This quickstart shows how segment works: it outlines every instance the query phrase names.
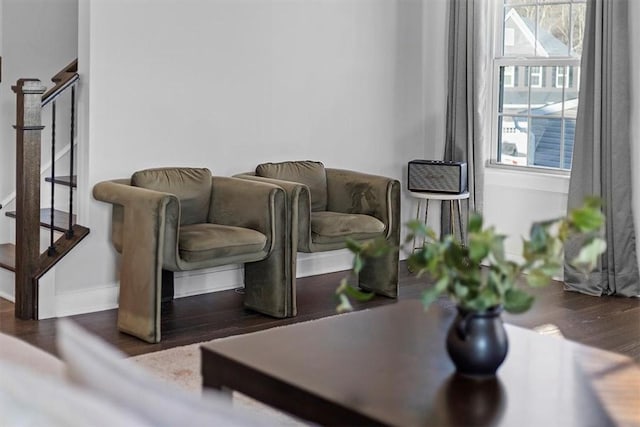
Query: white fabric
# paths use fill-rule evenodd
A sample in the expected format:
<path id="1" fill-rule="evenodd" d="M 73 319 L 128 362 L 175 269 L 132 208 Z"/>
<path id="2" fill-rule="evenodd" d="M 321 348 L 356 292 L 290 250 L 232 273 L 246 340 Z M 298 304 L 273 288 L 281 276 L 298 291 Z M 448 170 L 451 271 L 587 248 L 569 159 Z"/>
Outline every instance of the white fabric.
<path id="1" fill-rule="evenodd" d="M 112 427 L 116 426 L 139 427 L 152 426 L 131 411 L 104 399 L 95 396 L 79 388 L 64 382 L 55 376 L 47 375 L 42 375 L 38 372 L 16 364 L 0 360 L 0 426 L 67 427 Z"/>
<path id="2" fill-rule="evenodd" d="M 0 361 L 11 362 L 29 368 L 30 371 L 59 378 L 64 378 L 64 363 L 54 356 L 15 337 L 0 333 Z"/>
<path id="3" fill-rule="evenodd" d="M 59 350 L 63 359 L 67 364 L 67 370 L 73 382 L 114 403 L 133 412 L 155 426 L 181 427 L 194 426 L 252 426 L 269 425 L 266 421 L 232 407 L 230 398 L 214 392 L 205 392 L 201 398 L 155 378 L 139 368 L 132 362 L 124 359 L 124 355 L 110 347 L 105 343 L 86 332 L 68 320 L 62 319 L 58 321 L 57 337 Z"/>

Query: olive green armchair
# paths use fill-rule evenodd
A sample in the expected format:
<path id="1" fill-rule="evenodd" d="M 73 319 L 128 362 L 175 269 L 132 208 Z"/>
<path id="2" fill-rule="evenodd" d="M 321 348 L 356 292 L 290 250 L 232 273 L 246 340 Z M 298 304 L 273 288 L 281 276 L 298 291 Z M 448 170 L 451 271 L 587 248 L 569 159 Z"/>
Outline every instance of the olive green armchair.
<path id="1" fill-rule="evenodd" d="M 275 184 L 283 188 L 287 192 L 288 220 L 287 238 L 291 244 L 290 257 L 287 263 L 292 277 L 296 278 L 296 252 L 312 253 L 345 248 L 347 237 L 360 242 L 380 237 L 384 237 L 393 249 L 389 253 L 366 263 L 359 275 L 358 282 L 360 288 L 393 298 L 397 297 L 400 227 L 400 183 L 395 179 L 348 170 L 325 168 L 321 162 L 309 161 L 292 161 L 277 163 L 266 163 L 258 165 L 254 172 L 236 175 L 244 179 Z"/>
<path id="2" fill-rule="evenodd" d="M 292 316 L 293 280 L 285 267 L 285 254 L 287 250 L 285 192 L 278 186 L 267 183 L 252 182 L 236 178 L 212 176 L 210 170 L 203 168 L 159 168 L 136 172 L 130 179 L 121 179 L 101 182 L 95 185 L 93 192 L 95 199 L 112 204 L 112 243 L 121 255 L 118 329 L 153 344 L 161 340 L 160 322 L 161 300 L 173 297 L 173 272 L 208 268 L 227 264 L 244 263 L 245 306 L 256 311 L 276 317 Z"/>

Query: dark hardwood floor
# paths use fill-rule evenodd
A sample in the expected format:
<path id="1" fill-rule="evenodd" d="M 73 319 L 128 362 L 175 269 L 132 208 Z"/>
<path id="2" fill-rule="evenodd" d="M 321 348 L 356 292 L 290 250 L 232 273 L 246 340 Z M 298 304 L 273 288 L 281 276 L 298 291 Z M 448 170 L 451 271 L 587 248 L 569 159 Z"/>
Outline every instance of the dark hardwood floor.
<path id="1" fill-rule="evenodd" d="M 275 319 L 244 309 L 242 305 L 243 297 L 241 293 L 231 290 L 178 299 L 163 305 L 162 314 L 162 342 L 158 344 L 148 344 L 130 336 L 118 332 L 116 326 L 116 309 L 70 317 L 75 321 L 129 355 L 134 355 L 157 351 L 163 349 L 315 319 L 336 314 L 333 293 L 345 271 L 297 279 L 298 317 L 286 319 Z M 630 356 L 640 363 L 640 298 L 594 297 L 563 291 L 561 283 L 555 282 L 547 287 L 534 290 L 536 301 L 532 309 L 524 314 L 503 316 L 506 322 L 523 327 L 532 328 L 544 325 L 555 325 L 566 338 L 577 342 Z M 32 321 L 14 319 L 13 304 L 0 298 L 0 331 L 16 336 L 55 355 L 55 319 Z M 425 288 L 425 280 L 411 275 L 401 264 L 400 299 L 417 299 Z M 353 304 L 356 310 L 394 303 L 392 299 L 376 297 L 370 302 Z M 438 304 L 454 309 L 447 299 L 441 299 Z"/>

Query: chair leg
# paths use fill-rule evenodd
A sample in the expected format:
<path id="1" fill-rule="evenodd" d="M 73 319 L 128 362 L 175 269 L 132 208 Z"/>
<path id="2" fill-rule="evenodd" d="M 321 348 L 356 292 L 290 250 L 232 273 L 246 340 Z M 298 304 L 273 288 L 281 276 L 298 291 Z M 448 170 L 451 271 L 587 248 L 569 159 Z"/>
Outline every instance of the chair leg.
<path id="1" fill-rule="evenodd" d="M 292 317 L 296 315 L 295 288 L 295 281 L 296 273 L 295 258 L 285 257 L 282 252 L 276 251 L 267 258 L 261 261 L 246 263 L 244 267 L 244 281 L 245 285 L 244 302 L 245 307 L 278 318 Z"/>
<path id="2" fill-rule="evenodd" d="M 276 217 L 274 224 L 275 228 L 274 236 L 283 236 L 283 238 L 277 238 L 273 243 L 273 247 L 268 257 L 260 261 L 244 264 L 244 281 L 245 285 L 244 300 L 245 307 L 278 318 L 292 317 L 296 315 L 296 297 L 295 290 L 297 243 L 297 236 L 292 229 L 292 224 L 297 222 L 297 218 L 289 218 L 284 206 L 286 200 L 284 190 L 275 199 L 280 215 Z"/>
<path id="3" fill-rule="evenodd" d="M 365 260 L 365 264 L 359 275 L 359 287 L 363 289 L 386 297 L 397 298 L 398 294 L 398 279 L 399 257 L 399 249 L 395 249 L 382 256 Z"/>
<path id="4" fill-rule="evenodd" d="M 162 290 L 161 301 L 162 303 L 171 302 L 174 298 L 174 272 L 167 270 L 162 269 Z"/>
<path id="5" fill-rule="evenodd" d="M 120 278 L 120 292 L 117 324 L 120 331 L 137 337 L 149 343 L 159 343 L 161 338 L 160 325 L 160 312 L 162 288 L 162 275 L 160 267 L 156 268 L 152 265 L 144 265 L 144 263 L 133 261 L 137 258 L 133 256 L 122 259 Z"/>

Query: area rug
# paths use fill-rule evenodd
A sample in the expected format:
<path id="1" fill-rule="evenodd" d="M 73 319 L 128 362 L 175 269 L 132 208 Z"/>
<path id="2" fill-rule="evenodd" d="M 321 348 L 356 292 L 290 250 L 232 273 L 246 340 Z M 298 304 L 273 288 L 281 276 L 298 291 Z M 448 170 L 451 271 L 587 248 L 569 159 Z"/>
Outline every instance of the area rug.
<path id="1" fill-rule="evenodd" d="M 148 370 L 156 377 L 178 386 L 184 389 L 197 394 L 201 393 L 202 387 L 202 378 L 200 372 L 200 351 L 199 347 L 202 343 L 188 345 L 132 357 L 129 359 Z M 269 415 L 269 419 L 274 421 L 276 425 L 287 426 L 307 426 L 311 425 L 301 420 L 288 415 L 237 392 L 233 392 L 232 400 L 233 405 L 255 413 Z"/>

